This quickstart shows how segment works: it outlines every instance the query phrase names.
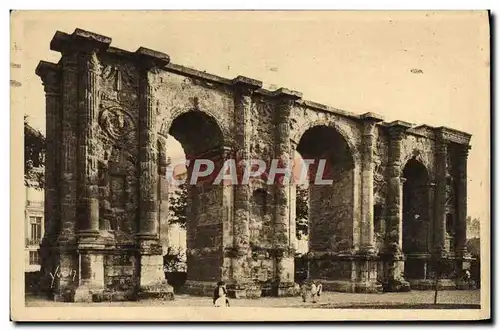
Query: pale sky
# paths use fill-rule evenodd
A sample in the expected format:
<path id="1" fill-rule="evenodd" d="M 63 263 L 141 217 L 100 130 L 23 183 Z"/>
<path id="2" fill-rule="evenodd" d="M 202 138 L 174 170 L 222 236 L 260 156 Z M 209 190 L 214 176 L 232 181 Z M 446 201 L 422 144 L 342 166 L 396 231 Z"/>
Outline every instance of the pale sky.
<path id="1" fill-rule="evenodd" d="M 24 16 L 24 40 L 16 40 L 16 47 L 22 50 L 22 87 L 25 98 L 25 113 L 29 115 L 32 125 L 44 131 L 44 89 L 34 71 L 39 60 L 58 62 L 61 54 L 49 51 L 49 43 L 57 29 L 71 34 L 77 27 L 111 37 L 113 46 L 133 51 L 142 46 L 169 54 L 173 63 L 229 78 L 243 75 L 264 81 L 265 87 L 272 85 L 301 91 L 304 98 L 358 114 L 370 111 L 383 115 L 386 121 L 398 119 L 417 124 L 446 126 L 471 133 L 472 137 L 468 168 L 469 180 L 469 215 L 481 218 L 483 224 L 489 221 L 490 182 L 489 175 L 490 154 L 489 77 L 489 32 L 487 12 L 287 12 L 157 12 L 128 12 L 71 12 L 17 13 Z"/>

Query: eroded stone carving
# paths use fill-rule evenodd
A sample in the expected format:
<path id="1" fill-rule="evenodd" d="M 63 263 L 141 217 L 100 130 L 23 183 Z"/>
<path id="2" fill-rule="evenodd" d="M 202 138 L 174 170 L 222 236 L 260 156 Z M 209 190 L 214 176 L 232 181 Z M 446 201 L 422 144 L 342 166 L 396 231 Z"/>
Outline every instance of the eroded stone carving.
<path id="1" fill-rule="evenodd" d="M 130 88 L 136 88 L 137 86 L 134 78 L 133 69 L 127 65 L 117 64 L 107 64 L 103 67 L 101 75 L 104 80 L 110 80 L 114 81 L 114 91 L 121 91 L 123 88 L 123 84 L 127 85 Z"/>
<path id="2" fill-rule="evenodd" d="M 99 123 L 102 129 L 112 138 L 116 139 L 120 139 L 132 132 L 136 129 L 136 125 L 134 119 L 129 113 L 122 109 L 117 107 L 111 107 L 113 108 L 102 109 L 99 118 Z"/>

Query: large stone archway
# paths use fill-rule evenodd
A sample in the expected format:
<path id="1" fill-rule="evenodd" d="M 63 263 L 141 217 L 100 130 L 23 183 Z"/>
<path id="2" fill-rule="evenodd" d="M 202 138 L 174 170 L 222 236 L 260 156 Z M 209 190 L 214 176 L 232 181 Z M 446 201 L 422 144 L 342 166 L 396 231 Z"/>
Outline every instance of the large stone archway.
<path id="1" fill-rule="evenodd" d="M 405 181 L 403 185 L 403 227 L 402 250 L 406 257 L 405 266 L 405 276 L 410 282 L 414 279 L 428 279 L 427 269 L 430 255 L 432 251 L 431 239 L 432 229 L 430 221 L 432 215 L 431 210 L 430 180 L 428 172 L 424 165 L 413 157 L 406 164 L 403 170 L 403 174 Z"/>
<path id="2" fill-rule="evenodd" d="M 419 253 L 404 247 L 404 172 L 402 163 L 410 159 L 417 148 L 436 184 L 428 186 L 433 208 L 427 216 L 435 234 L 427 243 L 428 255 L 448 257 L 449 265 L 458 270 L 469 259 L 465 247 L 465 229 L 467 180 L 466 169 L 470 135 L 444 127 L 416 126 L 400 121 L 388 123 L 374 113 L 354 114 L 301 99 L 301 93 L 282 88 L 271 91 L 262 88 L 262 81 L 240 76 L 230 80 L 170 63 L 168 55 L 141 47 L 132 52 L 111 47 L 108 37 L 78 29 L 72 34 L 57 32 L 49 46 L 62 55 L 58 63 L 39 62 L 36 72 L 42 79 L 46 95 L 46 115 L 48 148 L 46 158 L 46 219 L 48 224 L 41 249 L 45 290 L 59 300 L 129 300 L 150 296 L 174 297 L 163 272 L 162 249 L 159 238 L 159 220 L 165 213 L 165 181 L 169 166 L 163 161 L 168 152 L 162 139 L 168 135 L 175 136 L 191 159 L 206 158 L 214 161 L 215 172 L 229 159 L 243 160 L 260 159 L 269 167 L 274 159 L 286 166 L 297 149 L 306 158 L 324 158 L 330 168 L 331 185 L 312 187 L 311 242 L 311 276 L 324 282 L 326 290 L 377 292 L 382 286 L 391 291 L 409 290 L 404 267 L 405 255 Z M 256 178 L 248 183 L 235 185 L 216 185 L 199 180 L 189 190 L 188 253 L 188 289 L 193 293 L 209 295 L 218 279 L 225 281 L 232 296 L 240 297 L 295 295 L 294 262 L 296 244 L 293 186 Z M 447 237 L 447 224 L 453 228 L 453 247 Z"/>
<path id="3" fill-rule="evenodd" d="M 223 255 L 223 234 L 227 229 L 228 220 L 227 209 L 228 202 L 224 199 L 225 189 L 223 184 L 214 184 L 213 177 L 209 176 L 198 177 L 198 171 L 192 172 L 194 168 L 202 169 L 196 165 L 197 160 L 207 160 L 213 162 L 215 167 L 214 172 L 218 173 L 224 160 L 228 156 L 226 154 L 224 134 L 216 120 L 212 116 L 201 110 L 192 110 L 178 114 L 174 114 L 175 118 L 169 121 L 170 125 L 162 125 L 160 131 L 164 136 L 167 132 L 180 143 L 186 155 L 187 171 L 185 180 L 187 189 L 187 213 L 186 217 L 187 253 L 187 281 L 188 291 L 192 293 L 203 293 L 224 277 L 224 268 L 228 269 L 229 265 L 224 266 Z"/>
<path id="4" fill-rule="evenodd" d="M 305 161 L 310 163 L 309 170 L 309 272 L 311 278 L 321 281 L 327 289 L 332 289 L 354 291 L 357 280 L 352 271 L 360 266 L 354 262 L 355 246 L 359 246 L 358 230 L 356 217 L 359 204 L 357 186 L 360 180 L 360 165 L 353 156 L 353 152 L 345 138 L 334 127 L 325 125 L 318 125 L 309 128 L 304 132 L 297 145 L 297 150 Z"/>

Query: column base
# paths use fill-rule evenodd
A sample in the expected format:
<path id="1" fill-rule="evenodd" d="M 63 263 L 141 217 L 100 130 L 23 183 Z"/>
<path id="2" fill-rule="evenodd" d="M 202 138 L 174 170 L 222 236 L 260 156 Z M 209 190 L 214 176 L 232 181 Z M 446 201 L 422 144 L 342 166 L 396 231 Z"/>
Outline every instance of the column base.
<path id="1" fill-rule="evenodd" d="M 184 292 L 190 295 L 197 296 L 208 296 L 212 297 L 217 283 L 216 281 L 202 281 L 186 280 L 184 287 Z"/>
<path id="2" fill-rule="evenodd" d="M 156 284 L 150 284 L 146 286 L 141 286 L 137 295 L 137 299 L 149 299 L 170 300 L 174 300 L 174 292 L 173 287 L 168 284 L 165 279 L 165 282 L 160 282 Z"/>
<path id="3" fill-rule="evenodd" d="M 87 284 L 83 284 L 77 287 L 74 293 L 73 302 L 83 302 L 87 303 L 94 302 L 98 302 L 99 300 L 98 298 L 103 295 L 104 289 L 105 288 L 97 288 Z"/>
<path id="4" fill-rule="evenodd" d="M 389 279 L 385 289 L 383 289 L 387 292 L 410 292 L 411 288 L 409 282 L 403 279 Z"/>
<path id="5" fill-rule="evenodd" d="M 174 290 L 172 286 L 168 284 L 163 271 L 163 258 L 161 254 L 156 254 L 148 255 L 143 252 L 140 257 L 140 282 L 138 294 L 138 299 L 149 299 L 172 300 L 174 299 Z M 155 253 L 158 249 L 158 246 L 155 245 L 150 247 L 154 249 L 149 252 Z M 159 247 L 159 248 L 161 252 L 161 247 Z"/>
<path id="6" fill-rule="evenodd" d="M 236 299 L 245 298 L 251 298 L 253 299 L 262 297 L 262 289 L 260 285 L 253 283 L 247 283 L 245 284 L 227 284 L 228 297 Z"/>
<path id="7" fill-rule="evenodd" d="M 383 292 L 383 285 L 377 282 L 356 282 L 354 288 L 355 286 L 355 292 L 358 293 L 379 293 Z"/>
<path id="8" fill-rule="evenodd" d="M 277 296 L 280 297 L 290 297 L 299 296 L 300 294 L 300 289 L 299 285 L 291 282 L 287 282 L 285 283 L 279 283 L 277 287 Z"/>
<path id="9" fill-rule="evenodd" d="M 52 297 L 55 302 L 74 302 L 75 295 L 76 289 L 66 288 L 58 292 L 52 294 Z"/>

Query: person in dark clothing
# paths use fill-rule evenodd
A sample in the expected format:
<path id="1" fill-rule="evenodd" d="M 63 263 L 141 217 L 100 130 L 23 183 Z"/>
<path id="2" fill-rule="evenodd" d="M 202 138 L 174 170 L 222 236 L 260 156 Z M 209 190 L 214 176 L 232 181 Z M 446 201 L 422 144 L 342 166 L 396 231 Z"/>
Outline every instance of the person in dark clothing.
<path id="1" fill-rule="evenodd" d="M 225 298 L 225 306 L 229 307 L 229 300 L 227 297 L 227 292 L 225 284 L 223 281 L 219 281 L 217 284 L 216 288 L 214 289 L 213 298 L 213 303 L 215 307 L 218 299 L 222 297 Z"/>

